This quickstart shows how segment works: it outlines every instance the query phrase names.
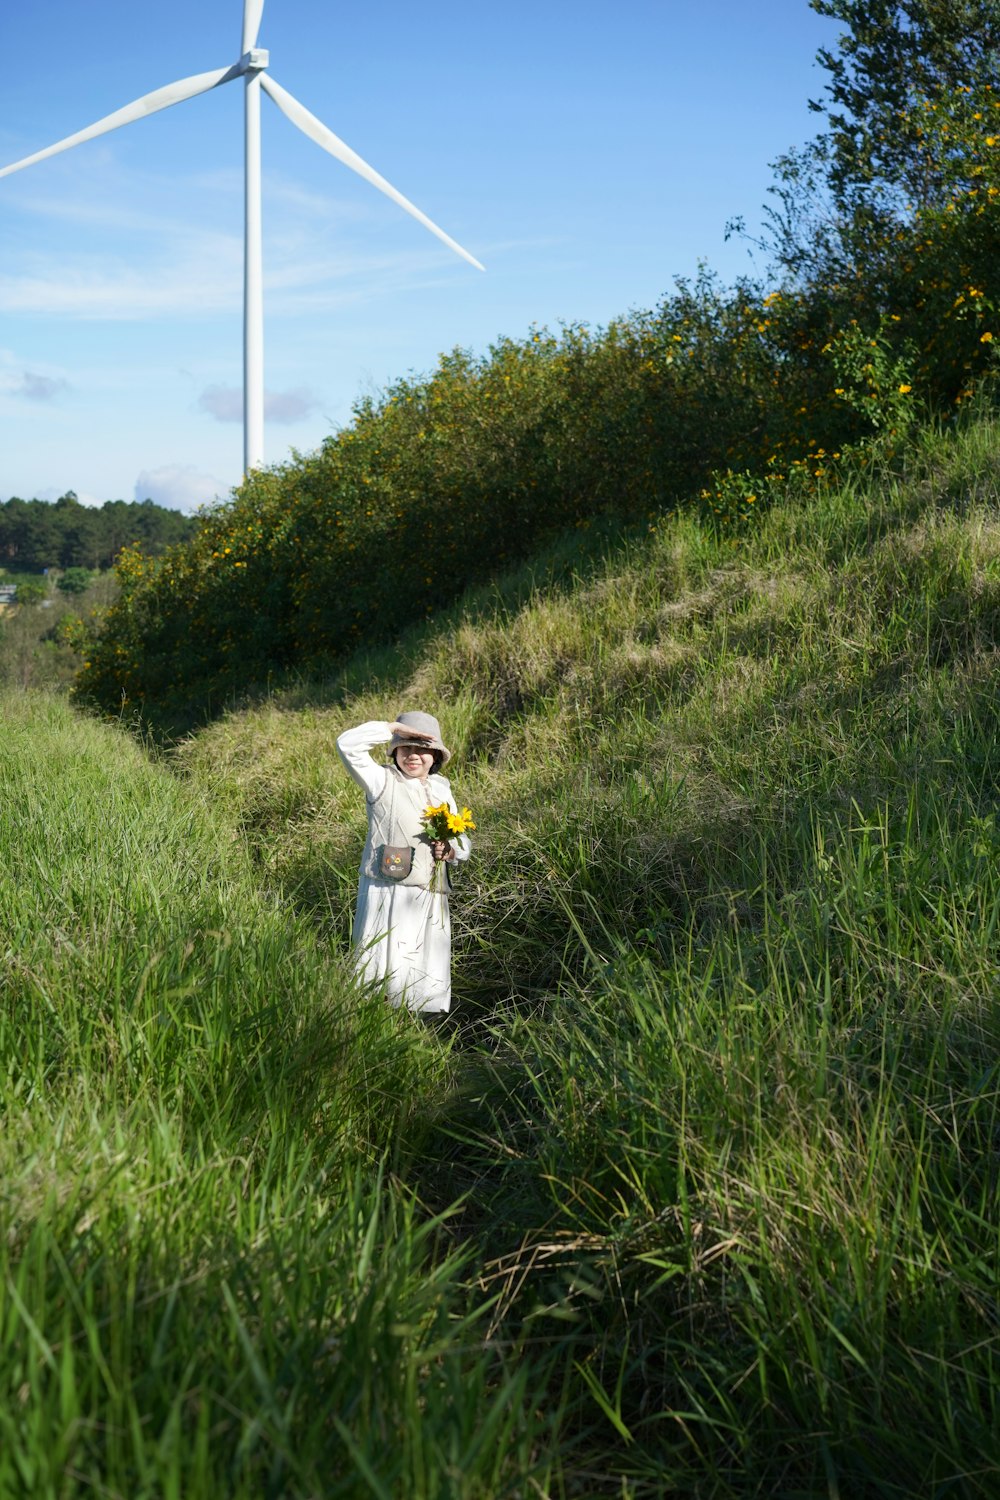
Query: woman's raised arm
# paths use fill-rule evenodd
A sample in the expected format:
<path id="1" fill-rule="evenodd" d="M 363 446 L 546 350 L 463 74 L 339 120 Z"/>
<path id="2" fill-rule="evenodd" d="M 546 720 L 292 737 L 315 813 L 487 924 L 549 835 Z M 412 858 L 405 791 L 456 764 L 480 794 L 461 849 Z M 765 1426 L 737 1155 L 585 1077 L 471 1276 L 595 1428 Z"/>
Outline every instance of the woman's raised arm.
<path id="1" fill-rule="evenodd" d="M 371 750 L 390 739 L 395 731 L 395 726 L 387 721 L 370 721 L 355 728 L 344 731 L 336 741 L 337 751 L 348 773 L 365 791 L 367 797 L 372 800 L 382 792 L 385 786 L 387 772 L 384 765 L 379 765 L 370 755 Z"/>

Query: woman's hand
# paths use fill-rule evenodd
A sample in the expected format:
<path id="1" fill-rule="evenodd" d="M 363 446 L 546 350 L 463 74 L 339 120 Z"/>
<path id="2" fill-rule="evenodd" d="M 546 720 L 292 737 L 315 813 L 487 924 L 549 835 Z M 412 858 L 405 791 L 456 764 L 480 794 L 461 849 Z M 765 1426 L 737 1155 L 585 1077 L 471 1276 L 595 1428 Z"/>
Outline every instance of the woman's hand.
<path id="1" fill-rule="evenodd" d="M 449 841 L 435 841 L 430 844 L 435 861 L 452 861 L 455 856 L 454 850 Z"/>
<path id="2" fill-rule="evenodd" d="M 403 724 L 397 721 L 388 724 L 390 735 L 398 735 L 409 742 L 428 741 L 434 738 L 432 733 Z"/>

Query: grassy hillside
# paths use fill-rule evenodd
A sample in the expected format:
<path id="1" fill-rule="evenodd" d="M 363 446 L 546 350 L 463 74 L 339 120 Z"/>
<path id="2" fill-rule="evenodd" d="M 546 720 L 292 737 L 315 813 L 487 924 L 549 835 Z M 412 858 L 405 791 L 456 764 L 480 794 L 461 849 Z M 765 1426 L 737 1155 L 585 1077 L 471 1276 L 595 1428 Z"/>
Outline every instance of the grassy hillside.
<path id="1" fill-rule="evenodd" d="M 905 467 L 873 464 L 822 496 L 793 493 L 737 536 L 679 517 L 573 557 L 569 543 L 386 652 L 353 659 L 336 679 L 216 722 L 165 759 L 45 698 L 8 699 L 0 758 L 4 800 L 0 1352 L 0 1494 L 520 1497 L 994 1494 L 997 1485 L 998 973 L 1000 966 L 997 649 L 1000 626 L 1000 423 L 987 417 L 954 436 L 919 436 Z M 455 789 L 477 812 L 476 858 L 455 892 L 457 1012 L 436 1032 L 352 992 L 342 963 L 363 825 L 359 799 L 332 754 L 340 726 L 416 704 L 440 714 L 455 750 Z"/>
<path id="2" fill-rule="evenodd" d="M 1000 611 L 999 426 L 989 418 L 948 439 L 928 430 L 914 440 L 905 466 L 874 462 L 825 495 L 790 496 L 737 537 L 677 516 L 542 592 L 514 576 L 389 653 L 357 658 L 323 690 L 284 696 L 203 730 L 178 753 L 191 779 L 240 819 L 263 879 L 337 946 L 344 946 L 363 825 L 359 799 L 333 757 L 340 727 L 416 705 L 440 714 L 457 753 L 452 782 L 479 817 L 475 862 L 455 895 L 458 1046 L 436 1131 L 403 1171 L 429 1209 L 465 1196 L 448 1232 L 471 1255 L 494 1335 L 550 1352 L 562 1374 L 547 1389 L 560 1412 L 547 1452 L 557 1456 L 548 1494 L 990 1494 L 998 1482 L 996 1262 L 1000 907 L 996 666 Z"/>

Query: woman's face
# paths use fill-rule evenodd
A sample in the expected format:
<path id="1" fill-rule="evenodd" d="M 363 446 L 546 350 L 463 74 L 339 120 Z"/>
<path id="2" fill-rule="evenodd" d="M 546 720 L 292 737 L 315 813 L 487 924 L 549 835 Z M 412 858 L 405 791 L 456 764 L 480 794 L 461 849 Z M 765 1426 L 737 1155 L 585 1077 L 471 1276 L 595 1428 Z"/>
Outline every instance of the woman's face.
<path id="1" fill-rule="evenodd" d="M 424 779 L 430 773 L 433 768 L 435 756 L 431 750 L 422 751 L 415 745 L 406 745 L 398 748 L 395 752 L 396 765 L 406 777 Z"/>

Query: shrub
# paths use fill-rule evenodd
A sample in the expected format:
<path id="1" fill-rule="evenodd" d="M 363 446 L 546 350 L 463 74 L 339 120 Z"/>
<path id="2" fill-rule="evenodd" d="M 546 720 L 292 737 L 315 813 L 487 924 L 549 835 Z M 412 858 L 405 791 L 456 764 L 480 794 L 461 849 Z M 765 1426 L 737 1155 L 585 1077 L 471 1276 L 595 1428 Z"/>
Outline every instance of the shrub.
<path id="1" fill-rule="evenodd" d="M 18 605 L 27 606 L 37 605 L 47 596 L 48 590 L 47 585 L 43 580 L 26 579 L 18 583 L 16 601 Z"/>
<path id="2" fill-rule="evenodd" d="M 74 566 L 67 568 L 63 574 L 57 579 L 57 588 L 63 593 L 69 595 L 83 594 L 90 586 L 94 577 L 93 571 L 87 568 Z"/>

